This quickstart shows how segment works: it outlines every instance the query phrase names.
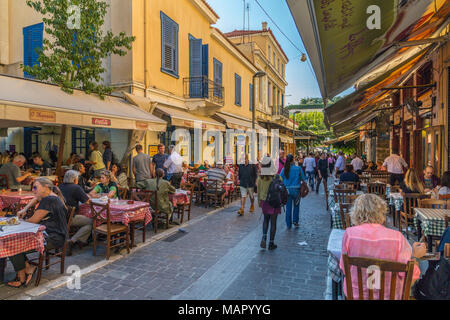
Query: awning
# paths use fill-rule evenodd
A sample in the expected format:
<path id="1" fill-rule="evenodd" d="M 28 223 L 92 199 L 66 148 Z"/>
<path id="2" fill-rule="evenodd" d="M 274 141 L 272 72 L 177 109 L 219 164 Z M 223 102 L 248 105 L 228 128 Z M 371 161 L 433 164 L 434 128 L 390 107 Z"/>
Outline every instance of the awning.
<path id="1" fill-rule="evenodd" d="M 360 136 L 359 132 L 353 132 L 338 138 L 324 142 L 325 145 L 331 145 L 340 142 L 348 142 L 356 139 Z"/>
<path id="2" fill-rule="evenodd" d="M 292 144 L 293 142 L 293 138 L 286 135 L 280 134 L 279 137 L 281 142 L 283 143 Z"/>
<path id="3" fill-rule="evenodd" d="M 119 129 L 166 131 L 166 122 L 117 97 L 107 96 L 102 100 L 94 95 L 89 95 L 79 90 L 74 90 L 73 94 L 64 93 L 58 86 L 31 80 L 6 76 L 0 76 L 0 127 L 23 126 L 46 124 L 64 125 L 86 127 L 99 127 Z"/>
<path id="4" fill-rule="evenodd" d="M 434 44 L 432 47 L 423 50 L 394 68 L 390 70 L 373 81 L 332 105 L 328 106 L 324 109 L 324 119 L 327 127 L 332 127 L 337 132 L 344 132 L 348 130 L 342 128 L 345 123 L 351 120 L 353 124 L 359 123 L 365 117 L 369 115 L 370 110 L 376 109 L 376 103 L 380 101 L 390 94 L 390 92 L 381 90 L 381 88 L 395 85 L 401 80 L 404 75 L 409 73 L 420 60 L 431 50 L 436 46 Z M 354 127 L 348 129 L 356 129 Z"/>
<path id="5" fill-rule="evenodd" d="M 222 131 L 227 131 L 224 125 L 210 118 L 202 116 L 192 114 L 187 111 L 172 107 L 162 106 L 158 104 L 154 113 L 158 116 L 163 115 L 170 117 L 172 126 L 181 127 L 194 128 L 196 122 L 200 122 L 203 129 L 217 130 Z"/>
<path id="6" fill-rule="evenodd" d="M 222 113 L 218 113 L 214 116 L 218 119 L 226 123 L 227 127 L 231 129 L 242 130 L 246 131 L 247 130 L 252 129 L 252 122 L 245 119 L 235 117 Z M 261 127 L 255 120 L 255 130 L 266 130 L 262 127 Z"/>
<path id="7" fill-rule="evenodd" d="M 311 0 L 287 0 L 291 12 L 310 58 L 323 98 L 331 98 L 350 87 L 359 79 L 398 54 L 408 49 L 395 46 L 400 42 L 428 39 L 446 22 L 450 9 L 450 2 L 445 0 L 425 0 L 407 1 L 399 0 L 385 1 L 359 0 L 333 1 Z M 381 21 L 379 27 L 368 29 L 367 24 L 376 20 Z M 371 7 L 379 10 L 378 20 L 376 11 L 367 14 L 367 9 Z"/>

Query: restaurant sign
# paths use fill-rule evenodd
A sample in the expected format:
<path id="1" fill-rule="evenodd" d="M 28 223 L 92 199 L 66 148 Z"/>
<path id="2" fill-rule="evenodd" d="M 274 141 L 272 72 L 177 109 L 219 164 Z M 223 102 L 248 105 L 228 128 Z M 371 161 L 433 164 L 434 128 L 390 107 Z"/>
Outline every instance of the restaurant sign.
<path id="1" fill-rule="evenodd" d="M 43 110 L 35 109 L 29 109 L 29 118 L 30 120 L 48 122 L 56 122 L 56 112 Z"/>
<path id="2" fill-rule="evenodd" d="M 92 118 L 92 123 L 93 125 L 104 126 L 111 126 L 111 121 L 110 119 L 96 118 Z"/>
<path id="3" fill-rule="evenodd" d="M 136 129 L 139 130 L 148 130 L 148 123 L 144 122 L 136 121 Z"/>

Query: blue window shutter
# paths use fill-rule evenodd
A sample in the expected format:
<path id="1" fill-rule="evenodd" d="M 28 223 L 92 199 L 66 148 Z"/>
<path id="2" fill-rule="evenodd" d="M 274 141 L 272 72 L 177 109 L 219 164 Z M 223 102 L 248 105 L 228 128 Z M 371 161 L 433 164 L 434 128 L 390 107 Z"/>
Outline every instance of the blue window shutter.
<path id="1" fill-rule="evenodd" d="M 253 109 L 253 85 L 251 84 L 249 84 L 249 110 L 252 111 Z"/>
<path id="2" fill-rule="evenodd" d="M 209 50 L 209 46 L 210 45 L 206 44 L 202 46 L 202 66 L 203 86 L 203 95 L 201 95 L 205 98 L 208 98 L 209 96 L 208 80 L 209 76 Z"/>
<path id="3" fill-rule="evenodd" d="M 214 77 L 215 87 L 214 96 L 221 98 L 222 98 L 222 90 L 218 87 L 221 86 L 222 86 L 222 63 L 218 61 L 218 60 L 214 58 L 213 62 L 214 70 Z"/>
<path id="4" fill-rule="evenodd" d="M 189 63 L 190 83 L 190 98 L 198 98 L 202 97 L 202 53 L 202 39 L 196 39 L 191 36 L 189 41 L 190 59 Z"/>
<path id="5" fill-rule="evenodd" d="M 161 13 L 161 69 L 178 76 L 178 24 L 177 24 L 162 12 Z"/>
<path id="6" fill-rule="evenodd" d="M 235 104 L 238 105 L 238 77 L 236 73 L 235 76 Z"/>
<path id="7" fill-rule="evenodd" d="M 241 82 L 241 78 L 242 77 L 238 76 L 238 105 L 241 106 L 242 104 L 241 90 L 242 86 Z"/>
<path id="8" fill-rule="evenodd" d="M 39 23 L 34 25 L 23 28 L 24 52 L 24 65 L 29 66 L 33 66 L 40 63 L 38 61 L 39 55 L 37 50 L 38 48 L 42 49 L 43 43 L 43 23 Z M 25 77 L 31 77 L 27 73 L 23 73 Z"/>

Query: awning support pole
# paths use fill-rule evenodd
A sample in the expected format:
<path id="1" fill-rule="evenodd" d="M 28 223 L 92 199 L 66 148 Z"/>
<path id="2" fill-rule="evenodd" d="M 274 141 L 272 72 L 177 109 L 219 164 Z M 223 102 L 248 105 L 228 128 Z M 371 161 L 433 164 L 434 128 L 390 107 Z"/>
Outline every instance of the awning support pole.
<path id="1" fill-rule="evenodd" d="M 58 154 L 56 170 L 56 174 L 58 177 L 60 183 L 62 183 L 63 176 L 62 167 L 63 157 L 64 153 L 64 149 L 66 133 L 66 125 L 63 125 L 61 128 L 60 142 L 59 143 Z"/>

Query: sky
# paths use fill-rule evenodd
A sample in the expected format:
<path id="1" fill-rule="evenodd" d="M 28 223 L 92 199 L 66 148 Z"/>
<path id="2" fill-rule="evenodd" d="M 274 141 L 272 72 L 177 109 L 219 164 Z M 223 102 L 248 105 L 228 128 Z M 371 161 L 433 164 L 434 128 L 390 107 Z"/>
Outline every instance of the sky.
<path id="1" fill-rule="evenodd" d="M 290 42 L 280 31 L 258 5 L 255 0 L 246 0 L 250 8 L 249 12 L 250 30 L 261 30 L 263 21 L 268 22 L 268 26 L 272 31 L 289 59 L 289 63 L 286 66 L 286 79 L 288 83 L 286 90 L 285 105 L 294 104 L 299 104 L 302 98 L 311 97 L 321 97 L 320 91 L 316 78 L 309 60 L 306 62 L 300 62 L 302 52 L 307 53 L 305 49 L 298 31 L 287 4 L 285 0 L 257 0 L 287 37 L 293 42 L 298 49 L 293 46 Z M 243 15 L 244 7 L 243 0 L 207 0 L 216 13 L 221 17 L 215 26 L 225 33 L 237 29 L 242 30 L 243 26 Z M 248 27 L 248 14 L 246 10 L 246 30 Z M 353 90 L 348 90 L 341 95 L 347 94 Z"/>

